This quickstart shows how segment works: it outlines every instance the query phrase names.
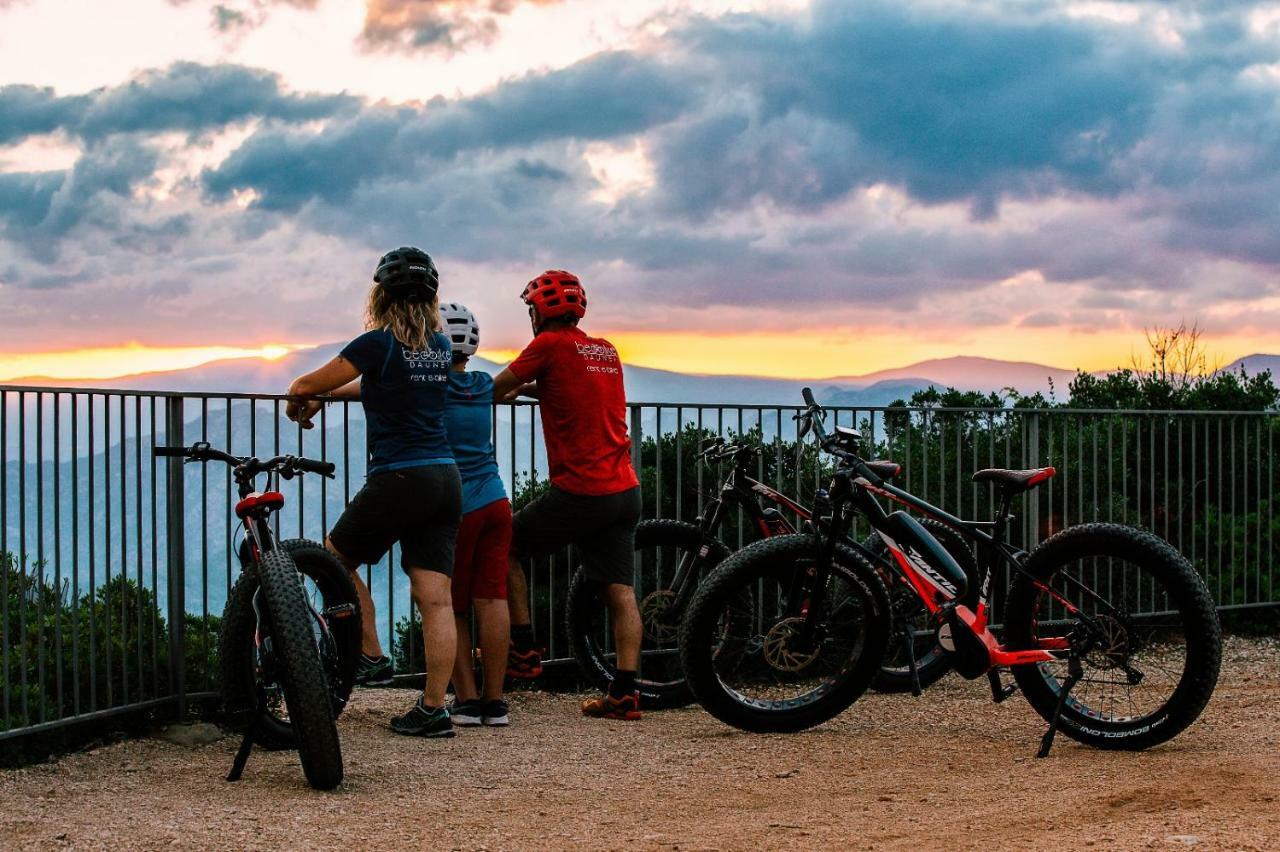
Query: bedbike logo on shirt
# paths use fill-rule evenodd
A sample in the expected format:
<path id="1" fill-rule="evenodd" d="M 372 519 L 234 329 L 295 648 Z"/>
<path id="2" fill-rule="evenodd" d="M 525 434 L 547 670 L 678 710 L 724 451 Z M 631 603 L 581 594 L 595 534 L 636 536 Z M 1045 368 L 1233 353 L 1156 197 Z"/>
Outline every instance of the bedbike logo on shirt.
<path id="1" fill-rule="evenodd" d="M 606 342 L 585 342 L 575 341 L 575 346 L 578 354 L 587 364 L 586 368 L 587 372 L 614 374 L 619 373 L 618 363 L 619 357 L 616 348 Z"/>
<path id="2" fill-rule="evenodd" d="M 447 382 L 449 372 L 452 362 L 452 354 L 450 349 L 433 349 L 429 348 L 421 350 L 402 349 L 402 356 L 406 366 L 410 372 L 409 379 L 414 382 Z"/>

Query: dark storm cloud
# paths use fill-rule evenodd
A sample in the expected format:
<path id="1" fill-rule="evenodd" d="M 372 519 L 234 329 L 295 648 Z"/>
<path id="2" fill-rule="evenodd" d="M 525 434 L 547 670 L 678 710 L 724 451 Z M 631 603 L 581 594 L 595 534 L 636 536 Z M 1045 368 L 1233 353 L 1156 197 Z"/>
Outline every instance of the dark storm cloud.
<path id="1" fill-rule="evenodd" d="M 717 86 L 740 95 L 712 112 L 675 128 L 661 140 L 657 153 L 672 208 L 697 217 L 760 195 L 792 207 L 815 208 L 862 186 L 882 181 L 900 185 L 924 203 L 967 200 L 982 217 L 993 215 L 999 198 L 1071 189 L 1106 195 L 1127 185 L 1114 165 L 1143 135 L 1158 82 L 1145 50 L 1136 45 L 1112 46 L 1095 29 L 1080 24 L 999 18 L 975 13 L 912 13 L 894 5 L 820 3 L 809 25 L 752 16 L 701 22 L 680 36 L 695 54 L 713 58 Z"/>
<path id="2" fill-rule="evenodd" d="M 64 128 L 76 122 L 91 99 L 86 96 L 58 97 L 51 88 L 17 84 L 0 87 L 0 146 L 19 141 L 29 136 L 47 134 Z"/>
<path id="3" fill-rule="evenodd" d="M 294 122 L 324 118 L 355 107 L 360 101 L 348 95 L 295 94 L 283 92 L 277 74 L 235 65 L 206 66 L 182 61 L 161 70 L 145 71 L 121 86 L 100 89 L 86 95 L 59 97 L 51 89 L 20 85 L 0 86 L 0 145 L 15 142 L 29 136 L 60 131 L 92 141 L 114 134 L 174 131 L 198 133 L 254 118 Z"/>
<path id="4" fill-rule="evenodd" d="M 435 101 L 420 110 L 375 106 L 314 132 L 279 128 L 258 132 L 221 165 L 203 174 L 204 185 L 211 196 L 222 199 L 238 188 L 257 191 L 261 208 L 291 211 L 313 198 L 334 204 L 348 198 L 359 183 L 389 177 L 412 184 L 421 169 L 462 168 L 451 159 L 469 153 L 532 147 L 547 142 L 605 140 L 641 133 L 676 117 L 691 103 L 685 80 L 670 67 L 630 52 L 600 54 L 563 70 L 529 76 L 505 84 L 490 93 L 456 101 Z"/>

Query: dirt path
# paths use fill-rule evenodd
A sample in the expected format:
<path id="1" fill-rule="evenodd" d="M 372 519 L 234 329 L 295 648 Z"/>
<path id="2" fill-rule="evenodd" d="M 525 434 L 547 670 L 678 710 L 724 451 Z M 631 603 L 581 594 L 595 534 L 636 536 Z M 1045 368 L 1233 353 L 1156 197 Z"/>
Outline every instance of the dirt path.
<path id="1" fill-rule="evenodd" d="M 1043 725 L 1021 699 L 991 706 L 984 685 L 950 678 L 920 699 L 869 695 L 837 721 L 801 735 L 757 736 L 730 730 L 697 709 L 650 715 L 637 725 L 581 719 L 575 697 L 531 692 L 515 696 L 511 729 L 465 731 L 451 741 L 405 740 L 388 733 L 384 721 L 413 700 L 407 691 L 364 691 L 341 721 L 348 780 L 336 794 L 318 794 L 306 788 L 294 755 L 256 753 L 239 785 L 221 782 L 237 743 L 230 738 L 192 749 L 154 739 L 120 743 L 31 768 L 0 773 L 0 847 L 153 848 L 539 848 L 592 847 L 601 849 L 886 848 L 928 847 L 997 849 L 1043 847 L 1280 849 L 1280 643 L 1232 641 L 1218 692 L 1201 722 L 1172 743 L 1144 754 L 1098 752 L 1062 739 L 1048 761 L 1032 758 Z M 933 751 L 912 750 L 929 741 Z"/>

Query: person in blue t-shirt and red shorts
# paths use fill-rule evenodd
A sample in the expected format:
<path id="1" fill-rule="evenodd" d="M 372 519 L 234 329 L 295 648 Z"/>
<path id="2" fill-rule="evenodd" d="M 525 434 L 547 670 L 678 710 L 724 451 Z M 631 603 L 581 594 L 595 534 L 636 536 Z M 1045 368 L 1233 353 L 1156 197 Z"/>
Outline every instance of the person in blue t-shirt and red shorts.
<path id="1" fill-rule="evenodd" d="M 586 294 L 577 276 L 552 269 L 527 284 L 521 297 L 528 306 L 534 339 L 512 363 L 496 377 L 494 393 L 500 401 L 520 393 L 538 397 L 550 470 L 550 490 L 514 516 L 511 577 L 521 579 L 520 560 L 540 556 L 571 544 L 576 547 L 588 577 L 600 586 L 614 626 L 617 670 L 607 695 L 585 700 L 581 711 L 592 718 L 640 719 L 639 694 L 635 687 L 643 629 L 633 587 L 634 535 L 642 512 L 639 482 L 632 464 L 622 366 L 616 350 L 607 340 L 590 337 L 577 325 L 586 313 Z M 512 586 L 513 597 L 524 592 Z"/>
<path id="2" fill-rule="evenodd" d="M 508 559 L 512 536 L 512 509 L 500 476 L 492 441 L 494 380 L 488 373 L 467 370 L 468 362 L 479 346 L 479 326 L 471 311 L 459 304 L 445 304 L 441 310 L 445 332 L 452 344 L 452 369 L 449 380 L 446 428 L 462 482 L 462 518 L 456 542 L 452 594 L 457 631 L 457 651 L 453 674 L 455 701 L 450 711 L 454 726 L 502 726 L 508 724 L 508 705 L 503 699 L 503 684 L 510 631 L 507 591 Z M 483 672 L 482 688 L 477 687 L 472 659 L 472 640 L 470 612 L 474 606 Z"/>
<path id="3" fill-rule="evenodd" d="M 286 416 L 308 429 L 325 399 L 359 399 L 365 412 L 368 454 L 367 483 L 351 500 L 326 540 L 327 547 L 351 572 L 360 600 L 364 652 L 356 682 L 390 682 L 391 661 L 382 654 L 370 591 L 357 571 L 361 565 L 378 563 L 396 542 L 401 546 L 402 568 L 409 576 L 413 600 L 421 613 L 428 673 L 423 693 L 405 715 L 391 719 L 391 728 L 399 734 L 449 738 L 455 733 L 443 700 L 455 658 L 456 629 L 452 615 L 451 584 L 455 543 L 461 512 L 462 487 L 445 426 L 445 411 L 452 359 L 450 340 L 442 333 L 437 294 L 440 277 L 430 257 L 418 248 L 404 247 L 383 255 L 376 269 L 367 304 L 366 330 L 323 367 L 293 381 Z"/>

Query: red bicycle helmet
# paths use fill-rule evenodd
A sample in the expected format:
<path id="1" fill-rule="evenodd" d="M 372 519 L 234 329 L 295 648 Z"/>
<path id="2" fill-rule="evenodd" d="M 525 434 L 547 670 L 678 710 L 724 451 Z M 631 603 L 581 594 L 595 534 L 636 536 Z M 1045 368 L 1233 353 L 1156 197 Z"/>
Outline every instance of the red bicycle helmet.
<path id="1" fill-rule="evenodd" d="M 581 318 L 586 315 L 587 299 L 585 290 L 577 276 L 562 270 L 548 270 L 527 284 L 522 294 L 522 298 L 525 303 L 536 308 L 540 316 L 545 320 L 554 319 L 569 315 Z"/>

